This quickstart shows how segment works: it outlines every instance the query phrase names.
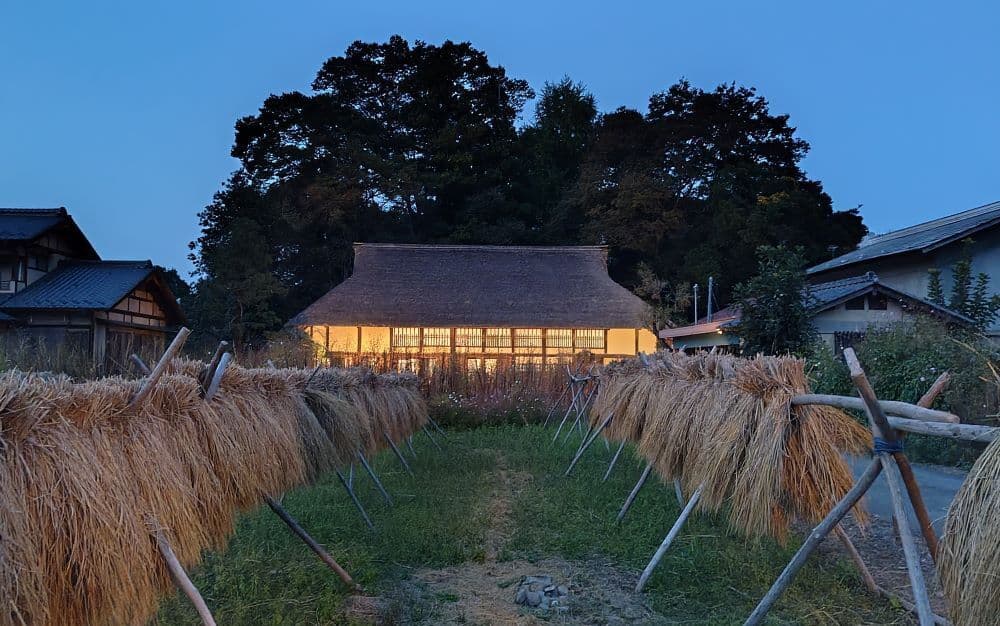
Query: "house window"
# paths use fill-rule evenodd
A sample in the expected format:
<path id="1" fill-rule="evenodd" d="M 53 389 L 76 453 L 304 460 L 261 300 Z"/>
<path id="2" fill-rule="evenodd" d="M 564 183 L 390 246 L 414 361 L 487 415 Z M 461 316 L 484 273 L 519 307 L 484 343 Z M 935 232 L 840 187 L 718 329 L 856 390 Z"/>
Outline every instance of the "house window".
<path id="1" fill-rule="evenodd" d="M 451 333 L 450 328 L 423 328 L 423 348 L 449 348 L 451 343 L 450 337 Z"/>
<path id="2" fill-rule="evenodd" d="M 456 350 L 462 352 L 481 352 L 483 348 L 483 330 L 480 328 L 457 328 L 455 339 Z"/>
<path id="3" fill-rule="evenodd" d="M 43 255 L 30 255 L 28 258 L 28 268 L 46 272 L 48 271 L 48 257 Z"/>
<path id="4" fill-rule="evenodd" d="M 546 333 L 546 344 L 548 348 L 557 351 L 572 351 L 572 331 L 568 329 L 549 329 Z"/>
<path id="5" fill-rule="evenodd" d="M 420 328 L 393 328 L 391 339 L 393 348 L 420 348 Z"/>
<path id="6" fill-rule="evenodd" d="M 878 310 L 882 311 L 887 310 L 887 299 L 885 295 L 881 293 L 874 293 L 868 296 L 868 310 Z"/>
<path id="7" fill-rule="evenodd" d="M 542 329 L 515 329 L 514 334 L 514 346 L 521 352 L 542 352 Z"/>
<path id="8" fill-rule="evenodd" d="M 603 330 L 597 329 L 581 329 L 575 331 L 575 348 L 578 350 L 604 350 L 605 346 L 605 335 Z"/>
<path id="9" fill-rule="evenodd" d="M 845 304 L 845 310 L 865 310 L 865 296 L 861 296 L 848 300 Z"/>
<path id="10" fill-rule="evenodd" d="M 420 363 L 420 359 L 414 358 L 409 358 L 407 359 L 401 359 L 397 360 L 396 371 L 403 372 L 418 373 Z"/>
<path id="11" fill-rule="evenodd" d="M 512 346 L 511 329 L 505 328 L 486 328 L 486 351 L 491 352 L 510 352 Z"/>

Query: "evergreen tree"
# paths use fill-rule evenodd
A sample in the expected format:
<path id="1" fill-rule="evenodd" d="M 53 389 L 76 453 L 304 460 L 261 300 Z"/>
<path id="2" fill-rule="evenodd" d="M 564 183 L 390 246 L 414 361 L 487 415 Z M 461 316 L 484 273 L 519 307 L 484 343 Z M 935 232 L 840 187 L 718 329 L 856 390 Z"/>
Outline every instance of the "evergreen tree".
<path id="1" fill-rule="evenodd" d="M 963 243 L 962 257 L 952 265 L 952 287 L 948 307 L 957 312 L 970 316 L 969 302 L 972 286 L 972 263 L 971 248 L 972 240 L 966 239 Z"/>
<path id="2" fill-rule="evenodd" d="M 932 268 L 928 270 L 929 277 L 928 284 L 928 300 L 931 302 L 940 306 L 945 306 L 945 301 L 941 279 L 941 270 L 936 268 Z"/>

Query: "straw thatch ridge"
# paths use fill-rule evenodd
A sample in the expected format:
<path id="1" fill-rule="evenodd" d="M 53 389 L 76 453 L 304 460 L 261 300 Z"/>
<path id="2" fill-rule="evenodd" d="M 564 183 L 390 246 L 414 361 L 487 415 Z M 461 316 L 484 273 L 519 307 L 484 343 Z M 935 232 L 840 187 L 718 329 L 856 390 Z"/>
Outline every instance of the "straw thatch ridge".
<path id="1" fill-rule="evenodd" d="M 206 402 L 198 376 L 205 365 L 178 359 L 137 410 L 127 405 L 142 383 L 117 377 L 75 384 L 68 379 L 13 372 L 0 375 L 0 593 L 0 626 L 27 624 L 144 624 L 155 610 L 160 597 L 173 586 L 149 531 L 161 528 L 184 567 L 196 565 L 204 550 L 224 546 L 233 529 L 236 513 L 260 506 L 264 498 L 312 481 L 330 469 L 352 462 L 363 439 L 371 445 L 375 424 L 392 424 L 394 437 L 406 437 L 427 418 L 413 378 L 325 370 L 316 380 L 367 397 L 365 407 L 342 398 L 321 406 L 309 402 L 319 392 L 305 391 L 311 371 L 228 368 L 217 394 Z"/>
<path id="2" fill-rule="evenodd" d="M 956 626 L 967 626 L 994 623 L 1000 613 L 1000 595 L 997 591 L 997 583 L 1000 578 L 1000 535 L 996 527 L 1000 514 L 1000 438 L 990 444 L 975 463 L 950 506 L 939 550 L 938 572 L 942 588 L 949 601 L 951 618 Z"/>
<path id="3" fill-rule="evenodd" d="M 689 355 L 679 352 L 660 352 L 653 356 L 647 368 L 635 360 L 610 366 L 601 374 L 600 392 L 590 415 L 593 424 L 610 414 L 614 416 L 604 435 L 610 439 L 635 443 L 639 454 L 649 462 L 662 480 L 679 480 L 688 494 L 704 484 L 698 508 L 705 511 L 726 511 L 732 526 L 751 536 L 770 536 L 783 541 L 794 518 L 816 524 L 852 486 L 852 475 L 841 454 L 871 450 L 871 435 L 862 425 L 838 409 L 822 406 L 790 406 L 791 396 L 809 392 L 803 361 L 788 357 L 759 357 L 751 359 L 708 353 Z"/>

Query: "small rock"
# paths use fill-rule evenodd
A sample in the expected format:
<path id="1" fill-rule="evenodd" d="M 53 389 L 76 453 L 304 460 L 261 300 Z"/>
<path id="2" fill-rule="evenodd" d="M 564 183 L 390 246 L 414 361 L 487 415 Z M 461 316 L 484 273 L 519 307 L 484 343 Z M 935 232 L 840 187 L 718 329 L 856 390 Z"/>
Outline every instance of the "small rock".
<path id="1" fill-rule="evenodd" d="M 515 597 L 515 604 L 523 605 L 526 601 L 527 590 L 523 586 L 518 588 Z"/>
<path id="2" fill-rule="evenodd" d="M 526 576 L 523 584 L 533 584 L 548 585 L 552 584 L 552 580 L 551 576 L 544 575 L 546 576 Z"/>
<path id="3" fill-rule="evenodd" d="M 557 586 L 551 585 L 547 585 L 549 586 L 544 587 L 544 591 L 547 595 L 548 594 L 555 590 Z"/>
<path id="4" fill-rule="evenodd" d="M 542 596 L 539 592 L 535 591 L 528 591 L 526 594 L 526 603 L 532 607 L 538 607 L 542 600 Z"/>
<path id="5" fill-rule="evenodd" d="M 556 588 L 559 596 L 564 596 L 568 595 L 568 588 L 564 585 L 560 585 Z"/>
<path id="6" fill-rule="evenodd" d="M 550 606 L 550 599 L 546 596 L 542 596 L 541 601 L 539 605 L 539 608 L 544 609 L 548 609 Z"/>

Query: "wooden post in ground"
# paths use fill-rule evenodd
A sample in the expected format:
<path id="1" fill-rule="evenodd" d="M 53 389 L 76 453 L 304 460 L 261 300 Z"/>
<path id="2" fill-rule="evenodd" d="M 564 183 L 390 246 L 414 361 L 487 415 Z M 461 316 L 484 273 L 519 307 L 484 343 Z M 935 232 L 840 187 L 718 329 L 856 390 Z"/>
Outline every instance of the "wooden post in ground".
<path id="1" fill-rule="evenodd" d="M 195 608 L 203 625 L 208 626 L 215 626 L 216 622 L 202 596 L 190 579 L 174 553 L 162 529 L 155 520 L 151 520 L 152 531 L 158 550 L 163 558 L 173 581 L 191 601 Z"/>
<path id="2" fill-rule="evenodd" d="M 356 508 L 359 512 L 368 528 L 374 530 L 374 525 L 368 515 L 360 501 L 357 497 L 353 490 L 353 488 L 348 482 L 340 470 L 336 470 L 336 474 L 347 492 Z"/>
<path id="3" fill-rule="evenodd" d="M 834 529 L 835 533 L 845 548 L 861 574 L 864 583 L 869 592 L 874 593 L 878 593 L 878 587 L 871 573 L 859 552 L 840 523 Z"/>
<path id="4" fill-rule="evenodd" d="M 876 458 L 871 461 L 863 474 L 848 492 L 813 530 L 752 613 L 743 626 L 754 626 L 761 623 L 778 598 L 791 583 L 796 574 L 805 564 L 811 554 L 822 541 L 840 522 L 843 518 L 870 488 L 882 470 L 882 463 Z"/>
<path id="5" fill-rule="evenodd" d="M 393 502 L 391 497 L 372 468 L 362 452 L 359 450 L 357 453 L 360 463 L 366 471 L 387 503 L 391 506 Z"/>
<path id="6" fill-rule="evenodd" d="M 640 477 L 624 503 L 617 516 L 616 523 L 620 523 L 632 505 L 642 487 L 648 478 L 652 469 L 651 463 L 647 463 Z"/>
<path id="7" fill-rule="evenodd" d="M 699 500 L 704 485 L 700 485 L 691 496 L 672 527 L 663 541 L 642 573 L 635 589 L 636 593 L 640 593 L 665 553 L 679 533 L 681 529 Z"/>
<path id="8" fill-rule="evenodd" d="M 332 557 L 319 543 L 315 541 L 281 505 L 269 496 L 265 496 L 265 500 L 268 505 L 285 523 L 330 569 L 334 571 L 343 582 L 355 593 L 361 593 L 362 589 L 352 578 Z"/>
<path id="9" fill-rule="evenodd" d="M 563 389 L 563 390 L 557 398 L 551 407 L 543 423 L 543 428 L 547 427 L 553 413 L 566 395 L 568 390 L 570 389 L 570 384 L 568 383 Z"/>
<path id="10" fill-rule="evenodd" d="M 146 364 L 137 354 L 131 354 L 130 359 L 144 376 L 148 376 L 151 372 L 150 368 Z"/>
<path id="11" fill-rule="evenodd" d="M 437 449 L 439 452 L 443 452 L 443 449 L 431 433 L 429 428 L 425 426 L 420 430 L 425 434 L 426 434 L 428 438 Z"/>
<path id="12" fill-rule="evenodd" d="M 626 441 L 622 440 L 617 450 L 612 458 L 610 462 L 607 470 L 602 479 L 602 482 L 606 482 L 609 478 L 611 473 L 617 462 L 622 452 Z"/>
<path id="13" fill-rule="evenodd" d="M 614 414 L 609 414 L 591 436 L 583 442 L 570 464 L 565 473 L 565 476 L 569 476 L 577 462 L 581 459 L 583 455 L 612 420 Z"/>
<path id="14" fill-rule="evenodd" d="M 571 402 L 558 426 L 555 434 L 551 443 L 555 443 L 571 412 L 576 406 L 577 400 L 584 387 L 575 379 L 571 377 L 570 387 L 576 387 L 576 388 L 571 397 Z"/>
<path id="15" fill-rule="evenodd" d="M 394 442 L 387 433 L 383 432 L 383 436 L 404 468 L 411 476 L 414 475 L 410 467 L 405 458 L 400 451 Z"/>
<path id="16" fill-rule="evenodd" d="M 918 552 L 909 529 L 909 521 L 903 501 L 904 479 L 899 473 L 896 455 L 903 453 L 897 447 L 898 437 L 889 424 L 881 406 L 852 348 L 847 348 L 844 352 L 844 356 L 850 370 L 851 378 L 865 403 L 875 441 L 876 455 L 882 464 L 898 526 L 915 604 L 918 610 L 918 616 L 921 626 L 932 626 L 934 622 L 929 597 L 923 575 Z M 909 476 L 913 489 L 919 491 L 911 470 Z M 936 544 L 936 535 L 932 541 Z"/>
<path id="17" fill-rule="evenodd" d="M 140 406 L 150 394 L 160 378 L 164 373 L 170 361 L 178 355 L 191 331 L 187 327 L 182 327 L 179 331 L 150 374 L 145 380 L 138 391 L 132 399 L 129 406 L 134 409 Z"/>

